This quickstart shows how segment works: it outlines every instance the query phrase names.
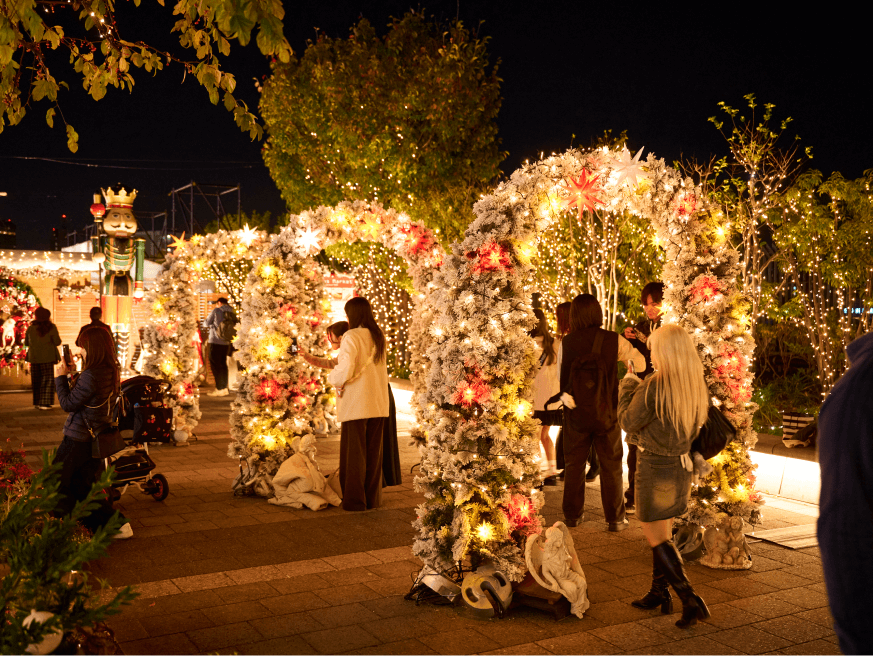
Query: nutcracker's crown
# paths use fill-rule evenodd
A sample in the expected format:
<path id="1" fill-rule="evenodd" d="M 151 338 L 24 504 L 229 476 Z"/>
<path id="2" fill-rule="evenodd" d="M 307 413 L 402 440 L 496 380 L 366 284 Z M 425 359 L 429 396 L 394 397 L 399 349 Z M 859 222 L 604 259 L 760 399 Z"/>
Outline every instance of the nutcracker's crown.
<path id="1" fill-rule="evenodd" d="M 137 190 L 133 189 L 132 193 L 128 194 L 124 187 L 120 187 L 118 193 L 115 193 L 111 187 L 102 190 L 106 202 L 107 208 L 118 207 L 131 208 L 137 196 Z"/>

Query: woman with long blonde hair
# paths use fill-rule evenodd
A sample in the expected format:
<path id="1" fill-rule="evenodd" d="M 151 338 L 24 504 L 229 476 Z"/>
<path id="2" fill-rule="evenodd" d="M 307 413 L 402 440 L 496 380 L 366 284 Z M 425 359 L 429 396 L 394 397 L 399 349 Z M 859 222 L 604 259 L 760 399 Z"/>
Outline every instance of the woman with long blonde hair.
<path id="1" fill-rule="evenodd" d="M 673 519 L 686 511 L 690 493 L 693 467 L 689 447 L 707 418 L 710 397 L 704 378 L 703 367 L 695 346 L 687 332 L 676 324 L 667 324 L 654 331 L 649 338 L 652 364 L 655 371 L 642 381 L 630 370 L 619 386 L 618 420 L 628 435 L 627 440 L 639 449 L 635 489 L 636 513 L 653 554 L 653 578 L 651 590 L 642 599 L 632 602 L 635 607 L 646 609 L 660 607 L 663 614 L 673 612 L 669 585 L 673 587 L 682 602 L 682 617 L 675 624 L 682 629 L 710 616 L 704 602 L 694 591 L 685 574 L 680 555 L 671 541 Z"/>

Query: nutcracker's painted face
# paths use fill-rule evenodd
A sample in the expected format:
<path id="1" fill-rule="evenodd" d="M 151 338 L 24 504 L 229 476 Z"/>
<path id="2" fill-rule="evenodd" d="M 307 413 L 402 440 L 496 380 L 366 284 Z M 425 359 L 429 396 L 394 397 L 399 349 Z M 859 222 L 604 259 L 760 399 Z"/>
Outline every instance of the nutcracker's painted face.
<path id="1" fill-rule="evenodd" d="M 137 222 L 131 208 L 119 207 L 111 207 L 107 211 L 104 217 L 103 222 L 104 231 L 111 237 L 125 238 L 133 235 L 137 229 Z"/>

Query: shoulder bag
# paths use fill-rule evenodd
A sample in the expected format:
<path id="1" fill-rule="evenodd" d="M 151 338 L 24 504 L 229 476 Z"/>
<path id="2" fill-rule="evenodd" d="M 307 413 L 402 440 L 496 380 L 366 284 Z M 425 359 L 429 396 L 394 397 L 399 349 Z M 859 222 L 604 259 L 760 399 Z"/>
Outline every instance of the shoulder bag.
<path id="1" fill-rule="evenodd" d="M 706 422 L 701 428 L 697 437 L 693 440 L 690 450 L 692 452 L 699 452 L 706 461 L 718 455 L 726 447 L 728 443 L 736 437 L 737 430 L 718 407 L 710 405 Z"/>
<path id="2" fill-rule="evenodd" d="M 83 409 L 82 417 L 92 438 L 92 458 L 101 460 L 107 458 L 124 449 L 126 444 L 118 428 L 117 422 L 111 421 L 110 425 L 101 430 L 99 433 L 95 433 Z M 104 403 L 107 405 L 107 417 L 111 417 L 111 394 Z M 102 406 L 103 404 L 99 406 L 85 406 L 85 408 L 97 408 Z"/>

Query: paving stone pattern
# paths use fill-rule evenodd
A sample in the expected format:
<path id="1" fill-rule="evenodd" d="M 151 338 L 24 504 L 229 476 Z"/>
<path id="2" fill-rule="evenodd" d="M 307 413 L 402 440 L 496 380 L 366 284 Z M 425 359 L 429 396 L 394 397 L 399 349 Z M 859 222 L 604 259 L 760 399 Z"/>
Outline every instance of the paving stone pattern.
<path id="1" fill-rule="evenodd" d="M 673 626 L 678 617 L 637 610 L 629 604 L 648 589 L 652 559 L 637 521 L 631 517 L 629 530 L 616 534 L 607 532 L 596 484 L 588 487 L 585 523 L 571 530 L 588 581 L 591 607 L 582 621 L 573 617 L 557 622 L 539 611 L 522 609 L 503 621 L 472 619 L 460 608 L 413 604 L 403 599 L 420 564 L 410 550 L 414 533 L 411 524 L 422 497 L 413 491 L 411 469 L 418 455 L 401 436 L 402 485 L 386 489 L 380 509 L 352 515 L 334 507 L 320 512 L 274 507 L 262 499 L 234 497 L 229 489 L 238 465 L 227 457 L 229 398 L 201 397 L 203 416 L 195 441 L 184 447 L 160 446 L 150 452 L 170 484 L 170 496 L 161 503 L 130 489 L 117 505 L 131 521 L 135 538 L 113 544 L 108 555 L 90 568 L 113 586 L 135 585 L 141 596 L 110 622 L 123 651 L 129 654 L 237 653 L 242 654 L 549 654 L 590 653 L 607 654 L 838 654 L 817 548 L 794 551 L 761 542 L 752 545 L 755 566 L 749 572 L 725 572 L 693 564 L 687 567 L 691 581 L 710 606 L 712 619 L 684 631 Z M 0 394 L 1 435 L 25 446 L 30 460 L 37 461 L 40 449 L 58 446 L 65 415 L 58 407 L 48 413 L 32 409 L 28 393 Z M 808 523 L 815 519 L 784 510 L 765 510 L 765 529 Z M 326 473 L 338 466 L 338 437 L 318 441 L 318 461 Z M 560 488 L 546 488 L 546 521 L 560 520 Z"/>

